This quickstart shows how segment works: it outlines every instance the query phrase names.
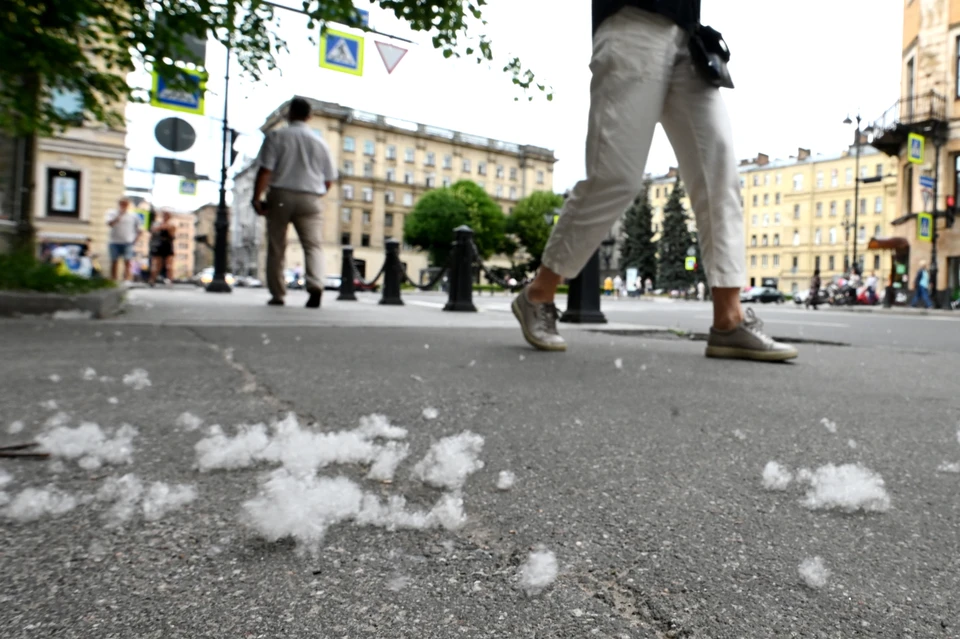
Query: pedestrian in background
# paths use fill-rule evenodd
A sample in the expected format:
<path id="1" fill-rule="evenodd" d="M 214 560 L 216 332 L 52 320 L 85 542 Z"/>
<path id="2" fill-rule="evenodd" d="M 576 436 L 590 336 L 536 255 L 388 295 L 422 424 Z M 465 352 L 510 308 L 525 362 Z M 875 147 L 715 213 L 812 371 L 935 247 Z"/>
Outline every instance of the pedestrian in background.
<path id="1" fill-rule="evenodd" d="M 512 308 L 526 340 L 539 350 L 566 351 L 566 343 L 557 330 L 556 288 L 564 278 L 575 278 L 640 190 L 656 124 L 661 122 L 678 158 L 680 173 L 696 216 L 706 277 L 712 286 L 713 321 L 706 349 L 706 356 L 771 361 L 797 357 L 795 347 L 777 342 L 762 332 L 762 324 L 751 310 L 743 311 L 738 297 L 746 279 L 746 252 L 738 168 L 731 125 L 718 86 L 732 87 L 724 59 L 730 55 L 717 32 L 700 25 L 700 0 L 593 0 L 593 39 L 591 99 L 586 146 L 586 179 L 579 182 L 565 202 L 550 235 L 536 279 L 515 299 Z"/>
<path id="2" fill-rule="evenodd" d="M 118 208 L 107 212 L 106 218 L 109 229 L 109 240 L 110 274 L 112 280 L 119 281 L 119 267 L 121 260 L 124 265 L 124 272 L 123 281 L 129 281 L 132 277 L 131 262 L 134 256 L 134 245 L 142 231 L 139 215 L 130 210 L 130 202 L 128 198 L 123 198 L 118 201 Z"/>
<path id="3" fill-rule="evenodd" d="M 929 289 L 930 279 L 926 261 L 920 261 L 919 268 L 915 280 L 915 291 L 910 303 L 910 307 L 915 307 L 921 300 L 926 308 L 931 308 L 933 305 L 929 295 Z"/>
<path id="4" fill-rule="evenodd" d="M 309 294 L 306 307 L 320 308 L 323 289 L 323 258 L 321 241 L 322 223 L 322 198 L 329 190 L 332 183 L 338 176 L 329 147 L 323 139 L 307 126 L 312 111 L 309 104 L 304 98 L 293 98 L 288 107 L 288 126 L 268 133 L 258 155 L 258 170 L 253 198 L 253 205 L 257 213 L 267 217 L 268 250 L 267 255 L 267 283 L 271 296 L 268 305 L 283 306 L 286 291 L 284 269 L 288 225 L 293 224 L 303 248 L 306 267 L 306 288 Z M 263 202 L 263 196 L 268 187 L 267 201 Z"/>
<path id="5" fill-rule="evenodd" d="M 814 273 L 811 279 L 809 297 L 810 295 L 810 304 L 816 311 L 819 304 L 819 295 L 822 282 L 819 269 L 815 269 Z"/>
<path id="6" fill-rule="evenodd" d="M 150 251 L 151 265 L 150 285 L 155 286 L 157 279 L 162 276 L 164 282 L 169 284 L 173 269 L 174 241 L 176 230 L 170 211 L 163 210 L 158 221 L 154 225 L 151 231 Z"/>

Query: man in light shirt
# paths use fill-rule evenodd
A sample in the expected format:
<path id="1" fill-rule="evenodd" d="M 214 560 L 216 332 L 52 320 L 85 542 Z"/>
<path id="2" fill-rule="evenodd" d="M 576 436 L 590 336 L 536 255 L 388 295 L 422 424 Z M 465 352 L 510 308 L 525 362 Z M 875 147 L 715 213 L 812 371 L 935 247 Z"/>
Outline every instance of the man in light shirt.
<path id="1" fill-rule="evenodd" d="M 267 133 L 258 157 L 259 170 L 257 174 L 253 198 L 253 205 L 258 214 L 267 217 L 268 250 L 267 255 L 267 283 L 271 296 L 268 305 L 283 306 L 286 289 L 284 266 L 288 224 L 293 223 L 303 248 L 306 268 L 306 288 L 309 294 L 307 308 L 319 308 L 323 289 L 323 260 L 321 242 L 322 218 L 322 197 L 338 177 L 328 145 L 306 125 L 312 112 L 309 103 L 300 97 L 290 101 L 288 113 L 289 126 Z M 269 192 L 265 203 L 262 198 L 269 185 Z"/>
<path id="2" fill-rule="evenodd" d="M 118 201 L 118 209 L 107 213 L 107 223 L 110 228 L 109 235 L 109 249 L 111 264 L 111 279 L 118 282 L 119 261 L 124 262 L 124 280 L 131 280 L 131 261 L 133 257 L 133 247 L 142 230 L 139 216 L 130 210 L 130 203 L 128 199 L 124 198 Z"/>

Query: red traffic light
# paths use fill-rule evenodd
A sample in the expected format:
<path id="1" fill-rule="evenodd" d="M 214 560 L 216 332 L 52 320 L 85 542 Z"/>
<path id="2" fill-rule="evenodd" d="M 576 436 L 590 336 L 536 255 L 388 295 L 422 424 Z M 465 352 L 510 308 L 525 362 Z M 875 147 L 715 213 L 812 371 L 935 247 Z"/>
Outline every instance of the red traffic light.
<path id="1" fill-rule="evenodd" d="M 955 196 L 951 195 L 946 197 L 946 206 L 949 208 L 953 208 L 955 205 Z"/>

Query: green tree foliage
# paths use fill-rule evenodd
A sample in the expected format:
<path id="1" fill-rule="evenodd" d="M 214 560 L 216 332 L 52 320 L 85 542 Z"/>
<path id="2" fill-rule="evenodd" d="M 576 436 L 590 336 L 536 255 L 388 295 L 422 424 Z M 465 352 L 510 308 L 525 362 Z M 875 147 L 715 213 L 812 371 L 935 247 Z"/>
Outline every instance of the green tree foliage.
<path id="1" fill-rule="evenodd" d="M 404 228 L 404 239 L 406 243 L 429 252 L 431 264 L 438 266 L 446 264 L 454 237 L 454 229 L 464 224 L 474 230 L 474 240 L 483 260 L 501 250 L 504 245 L 506 221 L 503 212 L 494 200 L 477 184 L 468 180 L 462 180 L 449 187 L 431 190 L 420 198 L 411 213 L 406 218 Z"/>
<path id="2" fill-rule="evenodd" d="M 539 266 L 542 255 L 551 231 L 551 224 L 547 222 L 546 217 L 551 216 L 563 203 L 563 196 L 547 191 L 537 191 L 518 201 L 512 212 L 507 218 L 506 232 L 515 237 L 520 246 L 524 248 L 530 259 L 524 266 L 524 270 L 535 271 Z"/>
<path id="3" fill-rule="evenodd" d="M 678 176 L 676 183 L 664 208 L 664 219 L 660 238 L 658 243 L 659 263 L 659 273 L 658 286 L 667 290 L 678 289 L 682 290 L 690 286 L 694 281 L 694 272 L 685 270 L 685 260 L 688 250 L 693 244 L 693 238 L 687 226 L 689 217 L 683 206 L 684 189 Z"/>
<path id="4" fill-rule="evenodd" d="M 182 39 L 188 35 L 207 42 L 208 34 L 231 49 L 243 72 L 256 80 L 276 65 L 275 55 L 288 47 L 278 33 L 280 12 L 262 0 L 4 0 L 0 21 L 0 132 L 19 136 L 48 133 L 76 123 L 74 115 L 57 110 L 51 98 L 61 91 L 79 94 L 84 119 L 115 125 L 122 124 L 123 113 L 115 108 L 135 96 L 125 77 L 139 63 L 158 71 L 176 87 L 178 75 L 173 60 L 191 60 Z M 487 0 L 369 0 L 392 13 L 415 31 L 432 33 L 432 44 L 446 58 L 469 56 L 484 64 L 494 60 L 492 44 L 485 36 L 471 37 L 486 25 L 481 12 Z M 301 0 L 295 10 L 308 16 L 311 33 L 333 22 L 362 29 L 354 0 Z M 519 88 L 547 90 L 515 57 L 502 68 Z"/>
<path id="5" fill-rule="evenodd" d="M 644 185 L 643 191 L 639 194 L 625 214 L 622 229 L 619 264 L 624 271 L 629 268 L 636 268 L 640 277 L 644 279 L 649 278 L 653 281 L 657 281 L 657 246 L 653 239 L 652 216 L 652 207 L 650 203 L 650 183 L 648 180 Z"/>

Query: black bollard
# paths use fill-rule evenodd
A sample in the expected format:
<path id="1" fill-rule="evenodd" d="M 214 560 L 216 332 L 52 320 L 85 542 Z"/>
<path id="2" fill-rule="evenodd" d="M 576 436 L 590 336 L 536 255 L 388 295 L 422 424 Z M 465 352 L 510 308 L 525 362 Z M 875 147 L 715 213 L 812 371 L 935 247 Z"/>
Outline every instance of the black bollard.
<path id="1" fill-rule="evenodd" d="M 399 252 L 400 242 L 392 238 L 385 241 L 385 262 L 384 267 L 382 297 L 379 304 L 384 305 L 404 305 L 401 296 L 402 266 L 400 261 Z"/>
<path id="2" fill-rule="evenodd" d="M 473 231 L 466 224 L 455 229 L 455 237 L 453 262 L 450 266 L 449 293 L 448 301 L 443 311 L 453 311 L 478 312 L 472 301 L 473 275 Z"/>
<path id="3" fill-rule="evenodd" d="M 338 301 L 357 301 L 355 293 L 353 254 L 353 248 L 349 246 L 342 246 L 342 252 L 341 275 L 341 282 L 339 292 Z"/>
<path id="4" fill-rule="evenodd" d="M 569 287 L 567 309 L 560 318 L 560 322 L 573 323 L 607 323 L 606 319 L 600 308 L 600 258 L 598 249 L 592 256 L 576 278 L 570 281 Z"/>

